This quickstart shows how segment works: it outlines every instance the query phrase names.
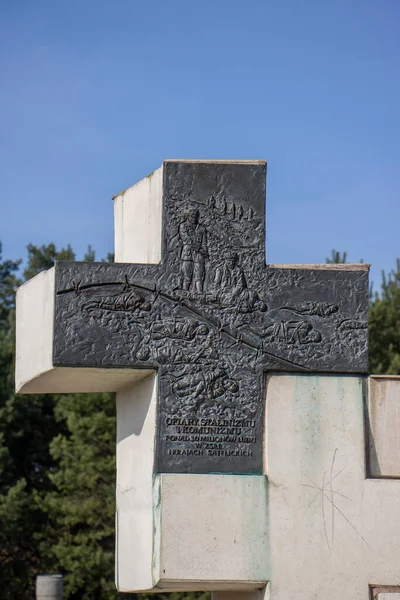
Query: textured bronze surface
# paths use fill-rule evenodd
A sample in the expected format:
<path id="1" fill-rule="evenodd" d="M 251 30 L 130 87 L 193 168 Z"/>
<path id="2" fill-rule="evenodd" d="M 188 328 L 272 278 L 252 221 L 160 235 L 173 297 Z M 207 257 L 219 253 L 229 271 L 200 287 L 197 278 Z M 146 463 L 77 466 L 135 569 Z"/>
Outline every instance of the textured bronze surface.
<path id="1" fill-rule="evenodd" d="M 265 371 L 284 371 L 362 373 L 367 371 L 367 351 L 368 272 L 275 268 L 265 267 L 265 164 L 260 164 L 165 162 L 164 167 L 163 212 L 163 256 L 161 265 L 90 263 L 57 263 L 56 268 L 56 296 L 54 365 L 75 366 L 157 368 L 160 374 L 156 470 L 160 472 L 181 472 L 260 473 L 262 469 L 263 376 Z"/>

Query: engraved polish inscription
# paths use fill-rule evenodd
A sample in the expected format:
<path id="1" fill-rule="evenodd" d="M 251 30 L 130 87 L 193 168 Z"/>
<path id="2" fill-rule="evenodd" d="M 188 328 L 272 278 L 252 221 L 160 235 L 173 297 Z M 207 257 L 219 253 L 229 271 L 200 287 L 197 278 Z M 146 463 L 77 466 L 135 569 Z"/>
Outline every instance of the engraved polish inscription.
<path id="1" fill-rule="evenodd" d="M 161 265 L 90 263 L 57 263 L 56 268 L 56 295 L 54 364 L 61 366 L 127 367 L 159 370 L 159 385 L 156 470 L 160 472 L 223 473 L 262 473 L 264 371 L 305 371 L 365 372 L 367 368 L 367 332 L 368 274 L 364 271 L 342 271 L 266 268 L 264 244 L 265 165 L 260 163 L 243 164 L 166 162 L 164 166 L 163 207 L 163 254 Z"/>

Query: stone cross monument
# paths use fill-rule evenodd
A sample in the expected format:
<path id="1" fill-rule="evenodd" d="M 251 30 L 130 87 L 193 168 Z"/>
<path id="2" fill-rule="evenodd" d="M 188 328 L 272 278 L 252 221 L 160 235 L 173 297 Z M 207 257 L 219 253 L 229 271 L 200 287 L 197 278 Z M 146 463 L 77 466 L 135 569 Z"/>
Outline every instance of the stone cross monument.
<path id="1" fill-rule="evenodd" d="M 23 393 L 117 391 L 117 512 L 116 585 L 122 591 L 212 590 L 217 595 L 253 595 L 277 600 L 318 598 L 351 600 L 373 598 L 395 600 L 400 597 L 400 483 L 399 423 L 393 421 L 400 398 L 397 379 L 367 378 L 368 265 L 265 265 L 265 163 L 261 161 L 167 161 L 157 171 L 115 198 L 115 264 L 62 262 L 23 285 L 17 293 L 17 390 Z"/>

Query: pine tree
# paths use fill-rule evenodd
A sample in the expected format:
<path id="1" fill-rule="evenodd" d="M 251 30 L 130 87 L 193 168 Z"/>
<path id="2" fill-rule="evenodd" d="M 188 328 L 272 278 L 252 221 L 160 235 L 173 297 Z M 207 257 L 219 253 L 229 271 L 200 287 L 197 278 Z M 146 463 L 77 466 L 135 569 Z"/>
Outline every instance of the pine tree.
<path id="1" fill-rule="evenodd" d="M 340 252 L 334 249 L 333 249 L 331 253 L 331 258 L 327 257 L 325 262 L 328 264 L 342 264 L 346 263 L 347 257 L 347 252 L 340 253 Z"/>
<path id="2" fill-rule="evenodd" d="M 15 318 L 14 291 L 19 282 L 15 274 L 21 261 L 2 261 L 0 252 L 0 579 L 3 585 L 0 595 L 3 600 L 33 597 L 36 574 L 54 571 L 57 565 L 48 550 L 58 538 L 57 523 L 49 519 L 48 500 L 56 487 L 50 475 L 57 469 L 59 463 L 57 454 L 52 455 L 51 442 L 68 433 L 68 424 L 54 415 L 57 398 L 50 395 L 15 395 L 14 390 L 14 356 Z M 73 260 L 75 256 L 70 246 L 58 252 L 53 244 L 40 247 L 28 245 L 28 259 L 24 274 L 26 279 L 53 265 L 55 260 Z"/>
<path id="3" fill-rule="evenodd" d="M 54 438 L 50 446 L 51 454 L 57 465 L 50 476 L 55 489 L 48 495 L 46 501 L 49 517 L 57 533 L 50 548 L 44 543 L 42 550 L 47 553 L 59 571 L 64 572 L 65 598 L 72 600 L 87 600 L 95 598 L 117 598 L 114 582 L 115 447 L 116 428 L 115 401 L 113 394 L 75 394 L 56 397 L 55 419 L 65 427 L 65 432 Z"/>
<path id="4" fill-rule="evenodd" d="M 54 264 L 56 260 L 68 260 L 73 261 L 76 257 L 70 245 L 67 246 L 67 248 L 57 251 L 54 243 L 50 243 L 48 246 L 43 245 L 40 247 L 30 244 L 27 246 L 28 254 L 28 263 L 23 274 L 26 281 L 40 272 L 51 268 Z"/>
<path id="5" fill-rule="evenodd" d="M 397 259 L 396 268 L 387 275 L 382 271 L 381 291 L 373 294 L 371 284 L 370 293 L 369 330 L 369 373 L 374 374 L 381 374 L 400 375 L 400 259 Z M 326 259 L 327 264 L 346 263 L 347 252 L 342 253 L 332 249 L 331 258 Z M 361 258 L 360 263 L 364 263 Z"/>
<path id="6" fill-rule="evenodd" d="M 41 563 L 38 547 L 38 536 L 48 528 L 47 519 L 42 507 L 42 500 L 50 484 L 48 473 L 54 463 L 49 452 L 49 444 L 54 435 L 51 398 L 44 396 L 16 396 L 14 392 L 14 328 L 15 319 L 14 290 L 18 282 L 16 274 L 20 261 L 3 261 L 0 254 L 0 452 L 0 579 L 2 583 L 1 597 L 5 599 L 26 598 L 30 597 L 35 574 L 46 566 Z"/>
<path id="7" fill-rule="evenodd" d="M 400 375 L 400 259 L 397 259 L 396 269 L 391 272 L 387 277 L 383 271 L 382 275 L 381 294 L 376 293 L 371 303 L 369 316 L 370 352 L 370 373 L 383 374 Z"/>

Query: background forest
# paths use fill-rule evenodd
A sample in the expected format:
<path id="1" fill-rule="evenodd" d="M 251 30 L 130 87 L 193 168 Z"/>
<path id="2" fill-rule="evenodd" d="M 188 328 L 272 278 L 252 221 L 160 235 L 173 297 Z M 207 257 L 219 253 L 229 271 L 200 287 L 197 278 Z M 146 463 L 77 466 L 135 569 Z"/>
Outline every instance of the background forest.
<path id="1" fill-rule="evenodd" d="M 52 266 L 55 260 L 76 260 L 71 247 L 58 251 L 53 244 L 40 247 L 29 245 L 26 267 L 20 276 L 20 261 L 3 260 L 0 247 L 0 582 L 0 600 L 22 600 L 34 598 L 35 576 L 41 573 L 64 573 L 65 600 L 111 600 L 130 596 L 116 593 L 114 583 L 114 547 L 115 403 L 113 394 L 39 395 L 15 396 L 14 389 L 15 288 L 25 280 Z M 391 274 L 383 274 L 379 291 L 371 293 L 369 322 L 370 342 L 370 373 L 400 374 L 400 259 Z M 346 255 L 333 251 L 327 262 L 346 262 Z M 168 594 L 171 600 L 194 597 L 194 594 Z M 95 261 L 95 252 L 90 247 L 83 260 Z"/>

